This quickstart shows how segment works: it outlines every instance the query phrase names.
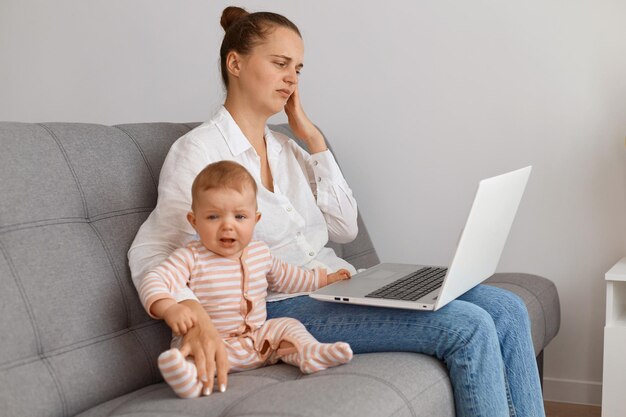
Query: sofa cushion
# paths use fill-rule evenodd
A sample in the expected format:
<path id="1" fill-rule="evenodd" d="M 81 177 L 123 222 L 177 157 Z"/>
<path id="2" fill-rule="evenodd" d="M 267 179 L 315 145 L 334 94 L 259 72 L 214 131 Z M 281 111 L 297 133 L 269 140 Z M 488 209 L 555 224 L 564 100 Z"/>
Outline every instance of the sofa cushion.
<path id="1" fill-rule="evenodd" d="M 445 367 L 441 362 L 423 355 L 407 353 L 374 353 L 356 355 L 351 363 L 311 375 L 302 375 L 297 368 L 282 364 L 229 375 L 229 389 L 224 393 L 216 392 L 209 396 L 185 401 L 178 399 L 166 384 L 157 384 L 132 393 L 101 405 L 80 415 L 79 417 L 123 416 L 127 417 L 160 416 L 220 416 L 224 417 L 245 416 L 395 416 L 425 416 L 451 417 L 455 415 L 452 391 Z"/>

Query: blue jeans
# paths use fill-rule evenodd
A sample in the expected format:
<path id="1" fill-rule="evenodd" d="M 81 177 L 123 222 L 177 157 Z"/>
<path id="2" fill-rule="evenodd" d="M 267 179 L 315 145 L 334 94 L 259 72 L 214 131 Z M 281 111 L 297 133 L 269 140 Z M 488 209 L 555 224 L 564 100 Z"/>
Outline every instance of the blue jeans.
<path id="1" fill-rule="evenodd" d="M 292 317 L 301 321 L 320 342 L 344 341 L 350 344 L 354 353 L 401 351 L 422 353 L 433 356 L 444 362 L 448 369 L 454 393 L 456 413 L 458 417 L 490 417 L 509 416 L 526 417 L 545 416 L 538 372 L 531 337 L 527 310 L 522 300 L 513 293 L 493 286 L 479 285 L 436 312 L 405 310 L 321 302 L 306 296 L 268 303 L 268 318 Z"/>

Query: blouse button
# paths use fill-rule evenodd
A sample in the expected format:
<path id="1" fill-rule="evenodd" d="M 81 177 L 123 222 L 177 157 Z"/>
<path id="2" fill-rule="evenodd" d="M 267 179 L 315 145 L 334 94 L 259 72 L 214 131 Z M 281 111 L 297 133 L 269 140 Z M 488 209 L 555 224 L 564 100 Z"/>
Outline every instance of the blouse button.
<path id="1" fill-rule="evenodd" d="M 309 256 L 313 256 L 316 254 L 312 251 L 308 253 Z"/>
<path id="2" fill-rule="evenodd" d="M 287 212 L 291 212 L 292 211 L 292 207 L 287 207 L 286 210 Z"/>
<path id="3" fill-rule="evenodd" d="M 315 167 L 316 166 L 318 165 L 318 161 L 314 161 L 313 163 Z"/>
<path id="4" fill-rule="evenodd" d="M 318 177 L 317 180 L 319 182 L 321 182 L 321 177 Z"/>

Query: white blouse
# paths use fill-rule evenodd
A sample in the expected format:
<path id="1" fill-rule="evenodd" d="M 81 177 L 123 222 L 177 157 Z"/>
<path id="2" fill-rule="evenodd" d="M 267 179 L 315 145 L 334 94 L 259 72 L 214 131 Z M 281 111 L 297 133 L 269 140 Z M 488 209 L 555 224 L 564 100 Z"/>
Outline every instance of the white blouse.
<path id="1" fill-rule="evenodd" d="M 357 204 L 332 154 L 329 150 L 311 155 L 283 134 L 270 131 L 266 126 L 265 135 L 268 161 L 274 182 L 274 192 L 267 190 L 261 182 L 260 158 L 226 108 L 222 107 L 211 120 L 199 126 L 177 140 L 168 152 L 160 173 L 156 208 L 140 228 L 128 253 L 133 282 L 138 289 L 144 275 L 163 261 L 176 249 L 184 246 L 198 237 L 185 217 L 191 206 L 191 184 L 198 173 L 208 164 L 222 160 L 233 160 L 247 168 L 258 183 L 258 207 L 262 215 L 252 239 L 266 242 L 275 256 L 286 262 L 307 268 L 323 267 L 333 272 L 341 268 L 356 272 L 353 266 L 337 256 L 332 249 L 325 247 L 329 239 L 338 243 L 348 243 L 357 236 Z M 196 298 L 190 290 L 179 294 L 178 301 Z M 268 296 L 268 301 L 295 296 L 273 293 Z"/>

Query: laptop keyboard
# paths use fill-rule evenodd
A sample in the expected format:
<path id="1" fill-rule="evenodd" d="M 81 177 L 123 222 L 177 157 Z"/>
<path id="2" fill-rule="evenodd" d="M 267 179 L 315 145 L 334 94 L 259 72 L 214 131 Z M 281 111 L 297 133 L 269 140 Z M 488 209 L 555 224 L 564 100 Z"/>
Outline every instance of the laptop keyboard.
<path id="1" fill-rule="evenodd" d="M 414 273 L 399 279 L 378 289 L 364 296 L 367 297 L 411 301 L 415 301 L 441 286 L 448 268 L 424 267 Z"/>

